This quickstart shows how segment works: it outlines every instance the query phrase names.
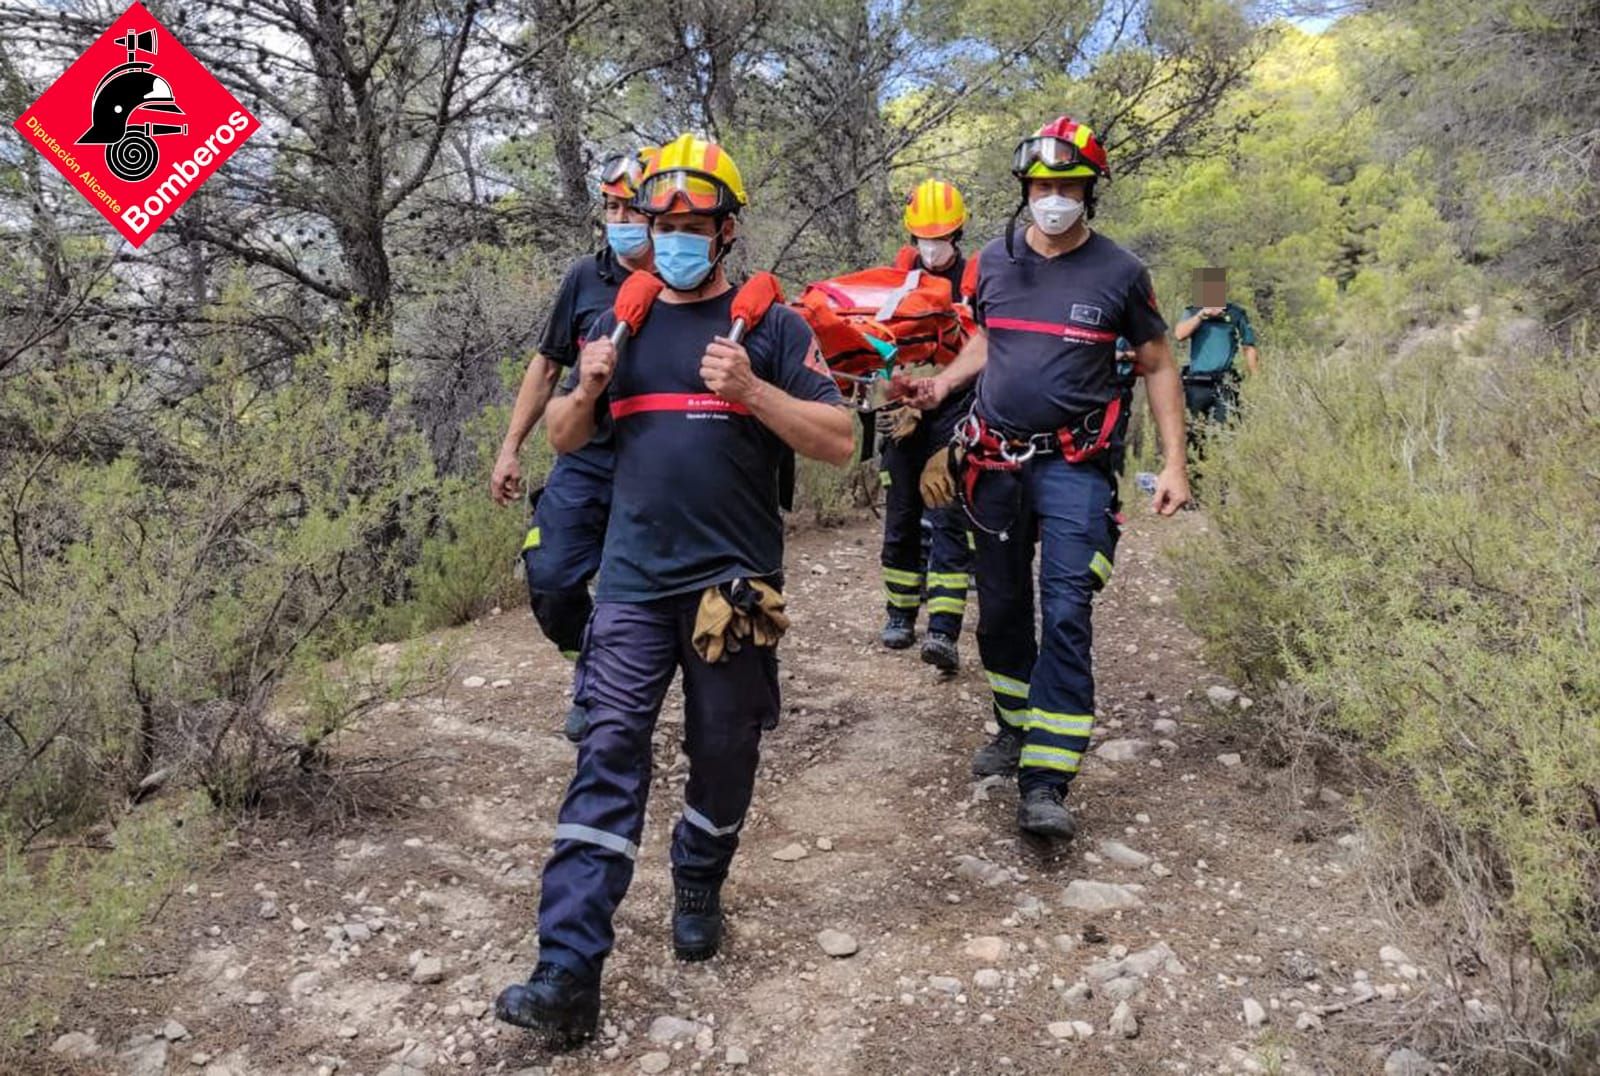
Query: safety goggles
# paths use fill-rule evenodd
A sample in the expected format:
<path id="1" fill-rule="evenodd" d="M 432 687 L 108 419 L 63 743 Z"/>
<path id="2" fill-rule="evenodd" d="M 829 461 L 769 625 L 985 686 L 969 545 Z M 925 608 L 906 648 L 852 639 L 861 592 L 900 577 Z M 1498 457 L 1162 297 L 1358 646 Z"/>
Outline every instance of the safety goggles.
<path id="1" fill-rule="evenodd" d="M 601 168 L 601 187 L 620 185 L 630 191 L 637 190 L 643 171 L 643 166 L 636 157 L 628 155 L 616 155 L 603 162 Z"/>
<path id="2" fill-rule="evenodd" d="M 1019 143 L 1014 153 L 1012 172 L 1017 175 L 1026 175 L 1035 163 L 1051 171 L 1063 172 L 1078 166 L 1088 167 L 1098 173 L 1100 168 L 1085 156 L 1080 148 L 1070 141 L 1059 137 L 1049 136 L 1028 138 Z"/>
<path id="3" fill-rule="evenodd" d="M 719 180 L 701 173 L 682 171 L 671 171 L 654 174 L 642 182 L 635 200 L 636 207 L 648 213 L 659 214 L 676 211 L 703 214 L 717 214 L 735 212 L 739 207 L 732 191 Z"/>

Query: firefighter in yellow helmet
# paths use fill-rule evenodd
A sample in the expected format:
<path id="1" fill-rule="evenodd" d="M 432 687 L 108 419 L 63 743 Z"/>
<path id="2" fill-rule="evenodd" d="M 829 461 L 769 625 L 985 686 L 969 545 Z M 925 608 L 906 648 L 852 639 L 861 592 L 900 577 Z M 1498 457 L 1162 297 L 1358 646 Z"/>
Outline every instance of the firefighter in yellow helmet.
<path id="1" fill-rule="evenodd" d="M 958 302 L 967 301 L 974 278 L 970 277 L 967 260 L 959 247 L 967 220 L 965 201 L 959 189 L 947 182 L 930 178 L 919 183 L 908 195 L 903 215 L 903 225 L 911 240 L 897 252 L 894 267 L 905 270 L 921 269 L 945 279 L 950 283 L 953 297 Z"/>
<path id="2" fill-rule="evenodd" d="M 639 278 L 624 285 L 614 312 L 600 317 L 581 356 L 579 386 L 549 406 L 551 445 L 564 454 L 586 445 L 601 413 L 614 421 L 613 507 L 580 667 L 579 697 L 591 716 L 543 873 L 538 916 L 539 960 L 529 981 L 509 986 L 496 1001 L 498 1018 L 540 1033 L 560 1047 L 592 1037 L 599 1019 L 601 969 L 614 944 L 613 917 L 630 884 L 650 786 L 653 730 L 669 683 L 681 671 L 685 702 L 683 734 L 690 769 L 671 850 L 674 887 L 673 946 L 679 960 L 704 961 L 716 955 L 722 939 L 721 886 L 730 868 L 754 787 L 762 730 L 778 718 L 776 634 L 752 631 L 738 648 L 702 646 L 702 619 L 736 608 L 780 631 L 783 528 L 778 505 L 779 458 L 790 451 L 842 465 L 853 452 L 853 422 L 800 314 L 781 304 L 750 314 L 723 270 L 747 198 L 737 165 L 719 145 L 686 135 L 664 147 L 639 184 L 635 206 L 649 217 L 662 290 L 642 311 L 632 300 Z M 623 313 L 632 333 L 620 358 L 611 333 Z M 747 332 L 732 332 L 736 308 Z"/>
<path id="3" fill-rule="evenodd" d="M 884 532 L 880 558 L 887 610 L 880 640 L 889 649 L 907 649 L 915 643 L 918 611 L 926 603 L 929 629 L 921 648 L 922 660 L 949 674 L 960 668 L 958 646 L 970 576 L 972 550 L 963 512 L 953 505 L 925 510 L 918 482 L 928 458 L 948 444 L 956 423 L 970 406 L 970 392 L 957 392 L 911 427 L 893 421 L 894 404 L 881 412 L 883 440 L 880 456 L 880 480 L 885 488 Z M 975 263 L 969 263 L 958 246 L 968 217 L 964 198 L 954 184 L 931 178 L 920 182 L 907 196 L 902 223 L 913 241 L 898 252 L 894 268 L 927 272 L 949 281 L 954 301 L 966 302 Z"/>

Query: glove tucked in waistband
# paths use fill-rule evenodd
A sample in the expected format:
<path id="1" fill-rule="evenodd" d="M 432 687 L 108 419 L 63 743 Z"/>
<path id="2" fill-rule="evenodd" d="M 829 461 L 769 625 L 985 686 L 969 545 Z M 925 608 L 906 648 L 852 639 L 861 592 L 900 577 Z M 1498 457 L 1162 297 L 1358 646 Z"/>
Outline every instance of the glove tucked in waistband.
<path id="1" fill-rule="evenodd" d="M 960 466 L 960 446 L 943 446 L 926 461 L 920 476 L 919 487 L 924 504 L 931 509 L 941 508 L 953 503 L 956 497 L 955 470 Z"/>
<path id="2" fill-rule="evenodd" d="M 765 581 L 739 579 L 709 588 L 703 592 L 696 618 L 692 643 L 697 653 L 709 663 L 719 662 L 748 641 L 759 647 L 775 647 L 790 625 L 782 593 Z"/>

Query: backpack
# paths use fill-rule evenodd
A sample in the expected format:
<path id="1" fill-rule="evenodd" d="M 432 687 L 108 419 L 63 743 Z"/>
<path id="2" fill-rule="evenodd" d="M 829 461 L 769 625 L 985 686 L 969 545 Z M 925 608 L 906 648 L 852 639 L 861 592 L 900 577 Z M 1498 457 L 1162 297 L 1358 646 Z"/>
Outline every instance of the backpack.
<path id="1" fill-rule="evenodd" d="M 955 359 L 969 334 L 969 319 L 953 300 L 947 280 L 920 270 L 908 271 L 886 267 L 866 270 L 808 284 L 794 305 L 815 333 L 823 358 L 848 396 L 859 396 L 859 387 L 877 377 L 887 377 L 894 367 L 929 363 L 943 367 Z"/>

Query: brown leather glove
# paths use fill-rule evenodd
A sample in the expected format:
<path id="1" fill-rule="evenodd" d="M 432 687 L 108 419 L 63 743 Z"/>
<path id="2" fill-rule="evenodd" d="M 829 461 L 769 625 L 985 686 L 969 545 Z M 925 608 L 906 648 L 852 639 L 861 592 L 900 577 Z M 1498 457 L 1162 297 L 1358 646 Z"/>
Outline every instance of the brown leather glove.
<path id="1" fill-rule="evenodd" d="M 780 591 L 761 580 L 741 580 L 729 585 L 708 588 L 703 593 L 696 619 L 693 645 L 699 655 L 710 664 L 721 661 L 730 653 L 738 650 L 744 641 L 760 647 L 775 647 L 790 625 L 790 619 L 785 612 L 785 599 Z"/>
<path id="2" fill-rule="evenodd" d="M 879 433 L 893 441 L 899 441 L 913 433 L 921 419 L 921 412 L 901 402 L 892 402 L 876 410 L 874 417 L 874 423 Z"/>
<path id="3" fill-rule="evenodd" d="M 954 503 L 956 496 L 956 480 L 952 465 L 952 455 L 960 453 L 958 448 L 954 453 L 947 447 L 942 447 L 926 461 L 919 480 L 919 487 L 924 504 L 931 509 L 942 508 Z"/>
<path id="4" fill-rule="evenodd" d="M 729 630 L 735 618 L 735 609 L 723 594 L 721 588 L 713 586 L 705 589 L 697 612 L 692 643 L 697 653 L 708 663 L 715 663 L 723 659 Z"/>
<path id="5" fill-rule="evenodd" d="M 749 638 L 758 647 L 775 647 L 790 625 L 790 619 L 785 611 L 786 602 L 781 592 L 762 580 L 748 580 L 733 584 L 732 595 L 735 611 L 735 633 L 741 638 Z"/>

